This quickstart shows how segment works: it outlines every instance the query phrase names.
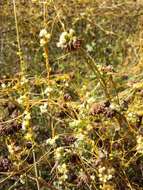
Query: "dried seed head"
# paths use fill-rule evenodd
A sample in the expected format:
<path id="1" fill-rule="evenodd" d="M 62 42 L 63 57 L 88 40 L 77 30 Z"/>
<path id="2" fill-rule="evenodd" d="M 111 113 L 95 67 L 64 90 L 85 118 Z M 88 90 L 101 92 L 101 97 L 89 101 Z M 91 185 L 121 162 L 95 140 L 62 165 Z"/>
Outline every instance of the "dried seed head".
<path id="1" fill-rule="evenodd" d="M 75 142 L 76 138 L 72 136 L 65 136 L 63 139 L 63 141 L 66 146 L 70 145 Z"/>
<path id="2" fill-rule="evenodd" d="M 66 101 L 70 101 L 72 98 L 70 94 L 68 93 L 67 92 L 64 96 L 64 100 Z"/>
<path id="3" fill-rule="evenodd" d="M 19 131 L 22 127 L 21 124 L 12 124 L 12 125 L 7 127 L 1 126 L 0 130 L 0 134 L 1 136 L 8 135 L 13 135 Z"/>
<path id="4" fill-rule="evenodd" d="M 113 118 L 116 114 L 116 111 L 109 108 L 105 110 L 104 115 L 109 118 Z"/>
<path id="5" fill-rule="evenodd" d="M 90 110 L 90 114 L 94 116 L 102 113 L 102 115 L 105 111 L 105 107 L 106 108 L 104 104 L 102 103 L 94 103 L 91 108 Z"/>
<path id="6" fill-rule="evenodd" d="M 11 161 L 7 158 L 2 158 L 0 161 L 0 172 L 7 172 L 11 167 Z"/>

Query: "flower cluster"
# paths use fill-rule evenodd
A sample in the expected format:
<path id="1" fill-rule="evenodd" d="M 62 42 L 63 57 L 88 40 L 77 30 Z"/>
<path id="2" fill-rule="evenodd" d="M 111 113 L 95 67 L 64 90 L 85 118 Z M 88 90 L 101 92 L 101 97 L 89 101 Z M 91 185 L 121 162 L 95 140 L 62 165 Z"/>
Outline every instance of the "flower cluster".
<path id="1" fill-rule="evenodd" d="M 40 46 L 42 46 L 42 47 L 46 45 L 48 42 L 51 36 L 47 31 L 46 29 L 42 29 L 40 32 L 39 36 L 40 38 Z"/>
<path id="2" fill-rule="evenodd" d="M 24 117 L 22 123 L 22 129 L 27 129 L 25 128 L 29 127 L 31 118 L 31 116 L 30 112 L 26 111 L 24 113 Z"/>
<path id="3" fill-rule="evenodd" d="M 61 174 L 60 179 L 59 179 L 61 183 L 65 181 L 66 179 L 67 181 L 68 176 L 68 172 L 67 165 L 64 163 L 60 165 L 59 164 L 57 168 L 59 173 Z"/>
<path id="4" fill-rule="evenodd" d="M 47 112 L 47 109 L 48 105 L 49 104 L 45 103 L 44 104 L 40 106 L 40 111 L 42 114 Z"/>
<path id="5" fill-rule="evenodd" d="M 127 118 L 130 123 L 136 123 L 137 119 L 137 114 L 133 112 L 127 111 Z"/>
<path id="6" fill-rule="evenodd" d="M 137 147 L 136 148 L 137 152 L 143 154 L 143 136 L 139 135 L 138 137 L 137 135 Z"/>
<path id="7" fill-rule="evenodd" d="M 76 149 L 78 153 L 82 157 L 90 158 L 92 152 L 93 154 L 94 150 L 94 142 L 93 140 L 89 138 L 87 134 L 78 133 L 76 136 L 76 141 L 74 142 L 74 146 Z"/>
<path id="8" fill-rule="evenodd" d="M 75 50 L 80 48 L 81 42 L 79 39 L 78 40 L 75 34 L 75 31 L 72 29 L 71 29 L 67 32 L 63 32 L 60 36 L 58 44 L 57 42 L 57 47 L 60 47 L 62 49 L 71 50 Z"/>
<path id="9" fill-rule="evenodd" d="M 99 179 L 102 183 L 106 183 L 107 182 L 113 178 L 114 170 L 113 168 L 106 168 L 105 166 L 101 167 L 103 166 L 99 166 L 98 171 L 98 175 Z"/>
<path id="10" fill-rule="evenodd" d="M 24 75 L 21 79 L 20 84 L 23 85 L 29 82 L 28 81 L 28 80 Z"/>
<path id="11" fill-rule="evenodd" d="M 17 100 L 17 102 L 21 105 L 25 105 L 27 101 L 27 95 L 25 93 L 24 95 L 20 95 L 20 96 Z"/>
<path id="12" fill-rule="evenodd" d="M 56 141 L 59 137 L 57 134 L 56 136 L 52 138 L 48 138 L 46 141 L 46 144 L 49 145 L 53 146 L 56 145 Z"/>
<path id="13" fill-rule="evenodd" d="M 44 90 L 44 94 L 48 96 L 50 95 L 50 94 L 53 90 L 53 88 L 52 87 L 48 87 Z"/>
<path id="14" fill-rule="evenodd" d="M 2 83 L 1 86 L 2 89 L 5 89 L 6 88 L 6 84 L 4 83 Z"/>
<path id="15" fill-rule="evenodd" d="M 57 147 L 59 148 L 55 149 L 54 156 L 55 160 L 58 161 L 62 159 L 64 155 L 64 148 L 62 147 Z"/>

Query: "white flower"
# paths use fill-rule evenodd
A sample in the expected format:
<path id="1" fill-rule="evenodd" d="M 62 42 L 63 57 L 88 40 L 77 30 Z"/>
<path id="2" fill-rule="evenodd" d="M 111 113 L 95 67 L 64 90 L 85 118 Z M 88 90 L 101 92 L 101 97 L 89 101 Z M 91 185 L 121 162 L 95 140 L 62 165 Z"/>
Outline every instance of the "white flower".
<path id="1" fill-rule="evenodd" d="M 72 29 L 71 29 L 67 32 L 62 32 L 59 38 L 59 42 L 57 43 L 57 47 L 59 47 L 63 49 L 71 46 L 77 41 L 77 36 L 76 38 L 75 31 Z"/>
<path id="2" fill-rule="evenodd" d="M 70 123 L 70 127 L 76 127 L 81 124 L 81 120 L 80 119 L 78 120 L 74 120 L 71 122 Z M 80 135 L 82 134 L 77 134 Z"/>
<path id="3" fill-rule="evenodd" d="M 69 33 L 71 35 L 75 34 L 75 32 L 72 28 L 71 30 L 70 28 Z"/>
<path id="4" fill-rule="evenodd" d="M 110 108 L 114 110 L 120 110 L 120 106 L 116 104 L 112 103 L 111 102 Z"/>
<path id="5" fill-rule="evenodd" d="M 67 32 L 63 32 L 60 37 L 60 40 L 59 41 L 63 43 L 66 43 L 66 38 L 69 36 Z"/>
<path id="6" fill-rule="evenodd" d="M 24 76 L 23 78 L 22 76 L 20 84 L 22 85 L 28 82 L 28 78 L 27 80 Z"/>
<path id="7" fill-rule="evenodd" d="M 43 37 L 41 40 L 40 38 L 40 46 L 45 46 L 47 42 Z"/>
<path id="8" fill-rule="evenodd" d="M 62 46 L 61 42 L 58 42 L 57 45 L 57 47 L 61 47 Z"/>
<path id="9" fill-rule="evenodd" d="M 95 180 L 95 176 L 93 175 L 90 176 L 91 180 L 95 181 L 93 180 Z"/>
<path id="10" fill-rule="evenodd" d="M 41 38 L 45 37 L 48 33 L 47 33 L 46 29 L 42 29 L 39 34 L 40 39 Z"/>
<path id="11" fill-rule="evenodd" d="M 105 167 L 100 167 L 102 168 L 99 168 L 98 172 L 99 170 L 99 173 L 103 173 L 106 169 Z"/>
<path id="12" fill-rule="evenodd" d="M 54 145 L 56 141 L 59 137 L 57 134 L 54 138 L 50 138 L 46 140 L 46 144 L 50 145 Z"/>
<path id="13" fill-rule="evenodd" d="M 49 33 L 48 32 L 45 36 L 45 37 L 48 41 L 51 37 L 51 34 Z"/>
<path id="14" fill-rule="evenodd" d="M 20 175 L 20 183 L 24 185 L 26 183 L 25 179 L 25 175 Z"/>
<path id="15" fill-rule="evenodd" d="M 143 154 L 143 138 L 140 134 L 138 137 L 137 135 L 137 147 L 136 148 L 137 152 Z"/>
<path id="16" fill-rule="evenodd" d="M 86 48 L 88 52 L 92 52 L 93 51 L 93 47 L 89 44 L 88 45 L 87 43 Z"/>
<path id="17" fill-rule="evenodd" d="M 25 129 L 29 126 L 30 122 L 31 121 L 27 120 L 24 119 L 22 123 L 22 129 L 25 130 L 27 130 Z"/>
<path id="18" fill-rule="evenodd" d="M 66 174 L 68 172 L 66 164 L 65 163 L 63 164 L 58 166 L 58 169 L 60 173 Z"/>
<path id="19" fill-rule="evenodd" d="M 76 137 L 78 140 L 79 141 L 83 141 L 85 139 L 85 135 L 84 135 L 80 133 L 81 134 L 77 134 Z"/>
<path id="20" fill-rule="evenodd" d="M 26 95 L 21 95 L 17 100 L 17 101 L 19 104 L 23 104 L 24 103 L 26 99 Z"/>
<path id="21" fill-rule="evenodd" d="M 31 115 L 27 110 L 26 112 L 25 110 L 23 119 L 22 124 L 22 129 L 25 130 L 26 130 L 26 128 L 30 125 Z"/>
<path id="22" fill-rule="evenodd" d="M 46 113 L 47 111 L 48 104 L 46 103 L 43 104 L 45 105 L 41 105 L 40 108 L 41 113 Z"/>
<path id="23" fill-rule="evenodd" d="M 49 87 L 47 87 L 44 91 L 45 94 L 49 93 L 53 91 L 53 88 Z"/>
<path id="24" fill-rule="evenodd" d="M 67 88 L 69 86 L 68 82 L 66 82 L 65 85 Z"/>
<path id="25" fill-rule="evenodd" d="M 7 145 L 8 150 L 10 154 L 13 154 L 14 153 L 14 149 L 12 145 Z"/>
<path id="26" fill-rule="evenodd" d="M 48 43 L 48 39 L 49 40 L 51 36 L 47 31 L 46 29 L 42 29 L 40 32 L 39 37 L 41 38 L 40 41 L 40 46 L 44 46 Z"/>
<path id="27" fill-rule="evenodd" d="M 55 155 L 54 155 L 56 160 L 60 160 L 63 154 L 64 154 L 64 150 L 63 147 L 58 147 L 55 151 Z"/>
<path id="28" fill-rule="evenodd" d="M 100 166 L 98 170 L 99 174 L 98 173 L 99 180 L 104 183 L 105 183 L 113 178 L 114 170 L 114 168 L 110 168 L 106 169 L 104 165 L 103 167 Z"/>
<path id="29" fill-rule="evenodd" d="M 65 173 L 62 177 L 63 181 L 64 180 L 68 179 L 68 175 L 66 174 Z"/>
<path id="30" fill-rule="evenodd" d="M 30 112 L 26 111 L 24 112 L 25 116 L 24 119 L 26 120 L 30 120 L 31 119 L 31 115 Z"/>
<path id="31" fill-rule="evenodd" d="M 113 177 L 110 173 L 107 178 L 109 180 L 113 178 L 111 177 Z"/>
<path id="32" fill-rule="evenodd" d="M 53 138 L 54 139 L 50 138 L 46 140 L 46 144 L 51 145 L 55 144 L 55 139 Z"/>
<path id="33" fill-rule="evenodd" d="M 3 89 L 6 88 L 6 84 L 4 83 L 2 83 L 1 86 Z"/>

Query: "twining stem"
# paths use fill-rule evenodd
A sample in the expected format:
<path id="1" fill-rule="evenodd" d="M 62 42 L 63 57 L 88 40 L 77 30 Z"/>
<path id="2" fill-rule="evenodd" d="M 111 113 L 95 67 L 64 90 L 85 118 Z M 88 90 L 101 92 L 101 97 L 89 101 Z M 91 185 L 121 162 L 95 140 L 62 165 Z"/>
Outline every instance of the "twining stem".
<path id="1" fill-rule="evenodd" d="M 17 19 L 16 6 L 15 0 L 13 0 L 14 16 L 15 20 L 16 32 L 17 36 L 17 40 L 18 48 L 19 52 L 21 52 L 20 39 L 19 34 L 18 23 Z"/>
<path id="2" fill-rule="evenodd" d="M 24 70 L 24 67 L 22 53 L 20 42 L 20 38 L 18 26 L 17 14 L 16 9 L 16 4 L 15 0 L 13 0 L 13 8 L 15 21 L 16 33 L 17 42 L 18 50 L 18 55 L 20 59 L 20 67 L 22 74 Z"/>
<path id="3" fill-rule="evenodd" d="M 37 190 L 40 190 L 40 187 L 38 179 L 38 171 L 36 161 L 35 155 L 35 151 L 34 150 L 32 151 L 34 164 L 35 176 L 37 180 L 36 181 L 37 186 Z"/>
<path id="4" fill-rule="evenodd" d="M 47 75 L 48 85 L 50 84 L 50 74 L 51 68 L 49 62 L 49 56 L 48 45 L 47 43 L 44 47 L 44 54 L 45 58 L 46 66 Z M 46 15 L 47 9 L 46 10 L 47 6 L 46 7 L 47 3 L 46 1 L 43 1 L 43 15 L 44 27 L 46 28 L 47 23 L 46 19 Z M 52 120 L 50 117 L 50 125 L 51 127 L 52 137 L 53 139 L 55 135 L 54 128 L 52 122 Z M 49 98 L 48 96 L 48 102 L 49 100 L 50 96 Z"/>
<path id="5" fill-rule="evenodd" d="M 48 82 L 49 84 L 50 77 L 50 73 L 51 69 L 49 63 L 49 55 L 48 46 L 47 43 L 44 47 L 44 53 L 46 64 L 47 76 Z M 47 2 L 45 1 L 43 1 L 43 16 L 44 28 L 46 28 L 47 23 L 46 18 L 46 14 L 47 8 L 46 4 L 47 6 Z"/>
<path id="6" fill-rule="evenodd" d="M 116 84 L 113 79 L 113 77 L 114 76 L 110 75 L 110 80 L 115 91 L 118 105 L 120 106 L 120 101 L 117 89 Z"/>
<path id="7" fill-rule="evenodd" d="M 46 27 L 46 3 L 48 2 L 43 1 L 43 19 L 45 27 Z"/>
<path id="8" fill-rule="evenodd" d="M 94 59 L 83 49 L 81 50 L 84 51 L 84 55 L 88 56 L 86 58 L 86 59 L 89 58 L 89 60 L 87 60 L 87 63 L 88 65 L 98 78 L 99 81 L 101 85 L 108 100 L 111 101 L 110 95 L 107 89 L 107 87 L 106 83 L 99 70 Z"/>
<path id="9" fill-rule="evenodd" d="M 45 58 L 46 64 L 47 76 L 48 82 L 49 84 L 50 77 L 50 73 L 51 69 L 49 63 L 48 49 L 48 47 L 46 45 L 44 48 Z"/>

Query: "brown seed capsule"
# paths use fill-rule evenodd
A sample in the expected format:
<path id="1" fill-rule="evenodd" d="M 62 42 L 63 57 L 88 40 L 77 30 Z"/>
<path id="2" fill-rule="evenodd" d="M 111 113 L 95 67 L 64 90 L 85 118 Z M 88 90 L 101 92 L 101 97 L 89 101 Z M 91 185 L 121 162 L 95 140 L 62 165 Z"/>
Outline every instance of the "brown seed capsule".
<path id="1" fill-rule="evenodd" d="M 10 114 L 14 111 L 17 107 L 14 103 L 10 102 L 8 102 L 8 110 Z"/>
<path id="2" fill-rule="evenodd" d="M 67 146 L 68 146 L 75 142 L 76 138 L 75 140 L 75 137 L 71 136 L 65 136 L 63 139 L 64 144 Z"/>
<path id="3" fill-rule="evenodd" d="M 72 170 L 69 174 L 68 181 L 71 182 L 75 181 L 77 178 L 77 176 Z"/>
<path id="4" fill-rule="evenodd" d="M 26 145 L 27 149 L 33 148 L 32 147 L 32 143 L 30 142 L 26 142 Z"/>
<path id="5" fill-rule="evenodd" d="M 94 116 L 105 112 L 105 105 L 102 103 L 97 103 L 93 104 L 90 110 L 90 114 Z"/>
<path id="6" fill-rule="evenodd" d="M 67 92 L 64 96 L 64 100 L 66 101 L 70 101 L 72 98 L 70 94 L 68 93 Z"/>
<path id="7" fill-rule="evenodd" d="M 94 116 L 99 114 L 103 114 L 105 117 L 111 118 L 115 116 L 116 112 L 116 111 L 111 109 L 109 106 L 110 106 L 110 102 L 108 101 L 103 101 L 105 102 L 97 103 L 93 104 L 91 108 L 89 113 Z"/>
<path id="8" fill-rule="evenodd" d="M 56 113 L 56 117 L 63 118 L 65 118 L 67 115 L 65 111 L 61 111 Z"/>
<path id="9" fill-rule="evenodd" d="M 82 40 L 78 39 L 77 40 L 67 45 L 65 49 L 68 51 L 75 51 L 79 49 L 80 49 L 81 45 L 81 41 Z"/>
<path id="10" fill-rule="evenodd" d="M 104 115 L 109 118 L 113 118 L 116 114 L 116 111 L 109 108 L 105 110 Z"/>
<path id="11" fill-rule="evenodd" d="M 78 155 L 75 153 L 71 155 L 70 160 L 71 163 L 79 163 L 80 159 Z"/>
<path id="12" fill-rule="evenodd" d="M 109 65 L 107 66 L 103 66 L 101 69 L 101 71 L 105 73 L 110 73 L 108 72 L 112 73 L 110 72 L 115 72 L 113 68 L 113 66 Z"/>
<path id="13" fill-rule="evenodd" d="M 105 101 L 103 103 L 105 107 L 109 107 L 110 105 L 110 104 L 109 100 Z"/>
<path id="14" fill-rule="evenodd" d="M 21 124 L 11 124 L 13 125 L 6 127 L 8 126 L 4 127 L 6 126 L 1 126 L 0 129 L 0 134 L 1 136 L 8 135 L 12 135 L 16 133 L 22 128 Z"/>
<path id="15" fill-rule="evenodd" d="M 121 146 L 121 144 L 117 142 L 114 142 L 112 146 L 114 150 L 115 148 L 116 150 L 120 148 Z"/>
<path id="16" fill-rule="evenodd" d="M 81 46 L 81 41 L 82 40 L 78 39 L 73 43 L 73 48 L 76 50 L 80 48 Z"/>
<path id="17" fill-rule="evenodd" d="M 11 167 L 11 162 L 8 158 L 4 158 L 0 160 L 0 172 L 7 172 Z"/>

